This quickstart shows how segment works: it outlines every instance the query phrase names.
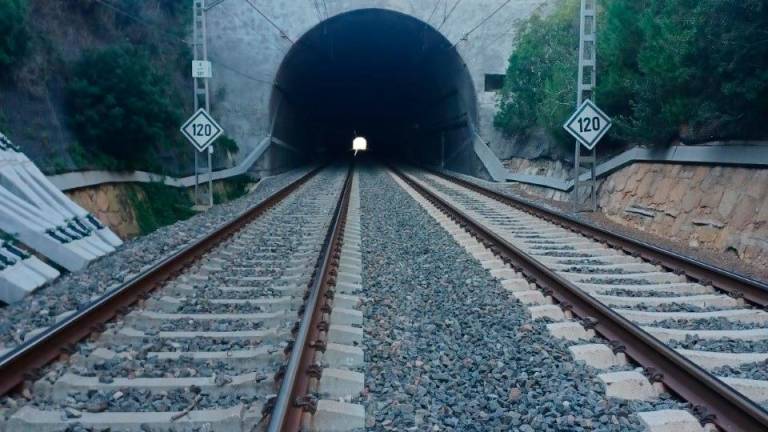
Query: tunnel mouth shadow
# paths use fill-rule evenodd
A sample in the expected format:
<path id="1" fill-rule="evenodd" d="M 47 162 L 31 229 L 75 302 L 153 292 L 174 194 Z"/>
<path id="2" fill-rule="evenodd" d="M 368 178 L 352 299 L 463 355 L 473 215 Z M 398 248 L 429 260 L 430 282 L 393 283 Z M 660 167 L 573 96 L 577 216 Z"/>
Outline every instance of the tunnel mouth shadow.
<path id="1" fill-rule="evenodd" d="M 273 140 L 270 157 L 273 167 L 295 165 L 309 161 L 331 158 L 351 151 L 353 138 L 362 135 L 368 139 L 370 151 L 383 157 L 439 166 L 457 155 L 473 140 L 477 122 L 477 98 L 473 81 L 462 58 L 450 41 L 432 26 L 409 15 L 385 9 L 360 9 L 334 16 L 316 25 L 295 42 L 283 60 L 276 77 L 270 101 L 271 133 Z"/>

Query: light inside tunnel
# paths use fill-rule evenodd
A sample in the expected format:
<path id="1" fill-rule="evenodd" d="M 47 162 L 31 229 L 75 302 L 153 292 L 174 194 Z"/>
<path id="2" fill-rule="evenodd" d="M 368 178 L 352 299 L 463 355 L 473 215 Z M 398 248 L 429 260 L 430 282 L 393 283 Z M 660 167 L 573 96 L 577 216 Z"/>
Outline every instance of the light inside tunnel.
<path id="1" fill-rule="evenodd" d="M 355 152 L 356 155 L 358 151 L 366 151 L 368 146 L 368 143 L 366 138 L 362 137 L 356 137 L 353 141 L 353 146 L 352 148 Z"/>
<path id="2" fill-rule="evenodd" d="M 465 64 L 450 42 L 436 30 L 422 21 L 400 13 L 379 9 L 362 9 L 336 16 L 317 25 L 298 40 L 287 54 L 278 73 L 271 101 L 273 136 L 302 150 L 296 153 L 278 149 L 283 155 L 273 155 L 273 162 L 281 163 L 274 158 L 282 158 L 285 164 L 296 161 L 298 153 L 309 156 L 342 154 L 349 151 L 349 137 L 358 134 L 366 137 L 369 151 L 388 157 L 415 159 L 436 164 L 472 139 L 477 114 L 475 88 Z"/>

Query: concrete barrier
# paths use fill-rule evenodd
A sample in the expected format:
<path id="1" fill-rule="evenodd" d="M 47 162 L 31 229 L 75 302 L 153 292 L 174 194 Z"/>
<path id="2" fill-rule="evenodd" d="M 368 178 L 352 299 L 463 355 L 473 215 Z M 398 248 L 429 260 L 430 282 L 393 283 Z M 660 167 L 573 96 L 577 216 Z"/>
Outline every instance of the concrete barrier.
<path id="1" fill-rule="evenodd" d="M 114 251 L 122 242 L 117 236 L 86 211 L 73 202 L 48 180 L 44 174 L 15 146 L 4 135 L 0 134 L 0 231 L 7 233 L 23 244 L 68 270 L 75 271 L 83 268 L 91 261 Z M 4 272 L 6 285 L 4 301 L 16 301 L 38 286 L 57 276 L 58 272 L 36 259 L 28 257 L 19 265 L 6 265 Z M 40 278 L 33 277 L 37 270 L 43 273 Z M 6 288 L 10 286 L 21 287 L 21 291 Z"/>

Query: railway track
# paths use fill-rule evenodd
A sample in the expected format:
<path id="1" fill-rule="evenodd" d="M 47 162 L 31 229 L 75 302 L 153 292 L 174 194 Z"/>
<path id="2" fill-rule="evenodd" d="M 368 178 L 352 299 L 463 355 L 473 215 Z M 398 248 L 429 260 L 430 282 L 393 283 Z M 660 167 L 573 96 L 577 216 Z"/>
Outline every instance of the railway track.
<path id="1" fill-rule="evenodd" d="M 761 284 L 634 241 L 589 227 L 553 212 L 512 199 L 470 183 L 422 171 L 408 170 L 396 174 L 509 265 L 491 271 L 519 301 L 530 306 L 532 317 L 550 320 L 548 327 L 553 336 L 575 340 L 588 340 L 596 332 L 609 341 L 611 345 L 585 344 L 573 350 L 574 357 L 603 370 L 620 365 L 625 354 L 645 368 L 644 375 L 636 371 L 600 374 L 610 396 L 642 399 L 655 398 L 663 386 L 693 404 L 700 421 L 731 431 L 768 430 L 768 379 L 765 375 L 768 356 L 768 314 L 759 308 L 765 307 L 768 290 Z M 651 422 L 665 420 L 661 418 L 648 418 Z"/>
<path id="2" fill-rule="evenodd" d="M 4 401 L 3 408 L 12 410 L 4 430 L 66 431 L 95 430 L 129 431 L 182 430 L 296 430 L 303 421 L 317 431 L 339 419 L 327 415 L 339 402 L 321 399 L 347 393 L 361 379 L 352 369 L 362 353 L 344 345 L 345 337 L 362 318 L 351 288 L 360 276 L 353 271 L 359 267 L 359 222 L 346 223 L 353 186 L 353 171 L 337 166 L 309 173 L 219 230 L 165 260 L 118 289 L 98 299 L 89 306 L 11 351 L 0 362 L 0 391 L 15 394 Z M 328 371 L 332 378 L 322 381 L 323 365 L 337 367 Z M 357 412 L 352 403 L 346 411 Z"/>

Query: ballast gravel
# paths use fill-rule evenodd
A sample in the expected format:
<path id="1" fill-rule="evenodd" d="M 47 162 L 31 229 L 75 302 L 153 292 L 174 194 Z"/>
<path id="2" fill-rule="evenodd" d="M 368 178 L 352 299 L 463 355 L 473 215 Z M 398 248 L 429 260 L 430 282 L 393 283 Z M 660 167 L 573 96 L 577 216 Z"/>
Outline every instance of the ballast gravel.
<path id="1" fill-rule="evenodd" d="M 768 340 L 760 340 L 750 341 L 746 340 L 725 338 L 715 339 L 704 339 L 693 336 L 687 336 L 684 340 L 678 341 L 671 341 L 670 343 L 673 347 L 692 350 L 720 352 L 737 353 L 768 353 Z"/>
<path id="2" fill-rule="evenodd" d="M 768 381 L 768 360 L 765 361 L 743 364 L 737 367 L 729 366 L 721 367 L 713 370 L 713 374 L 718 376 L 742 378 L 758 380 Z"/>
<path id="3" fill-rule="evenodd" d="M 94 262 L 79 272 L 64 275 L 50 286 L 38 291 L 19 303 L 0 307 L 0 350 L 11 348 L 21 343 L 23 336 L 32 330 L 53 325 L 60 314 L 85 307 L 95 298 L 124 283 L 162 259 L 178 251 L 232 219 L 236 215 L 260 203 L 275 192 L 308 172 L 311 168 L 302 168 L 276 176 L 263 179 L 255 191 L 234 201 L 214 207 L 191 218 L 157 230 L 150 234 L 128 241 L 114 253 Z"/>
<path id="4" fill-rule="evenodd" d="M 626 401 L 606 398 L 602 384 L 596 379 L 596 371 L 573 361 L 567 350 L 567 344 L 553 339 L 541 323 L 532 323 L 523 306 L 511 299 L 496 280 L 471 257 L 414 201 L 381 169 L 369 167 L 361 172 L 363 275 L 364 296 L 368 299 L 365 313 L 366 395 L 363 400 L 367 407 L 368 430 L 469 431 L 641 431 L 642 427 L 634 413 L 656 409 L 680 408 L 684 405 L 666 398 L 655 402 Z"/>
<path id="5" fill-rule="evenodd" d="M 753 329 L 768 328 L 768 323 L 731 321 L 725 318 L 720 317 L 718 318 L 696 319 L 669 319 L 652 322 L 651 326 L 672 329 L 703 330 L 746 330 Z"/>
<path id="6" fill-rule="evenodd" d="M 684 303 L 673 302 L 675 303 L 666 303 L 657 305 L 653 305 L 642 303 L 626 307 L 630 309 L 640 310 L 650 312 L 712 312 L 727 309 L 731 309 L 730 307 L 708 306 L 705 307 Z"/>
<path id="7" fill-rule="evenodd" d="M 614 289 L 616 288 L 603 291 L 600 294 L 604 295 L 622 297 L 642 298 L 661 297 L 672 297 L 683 296 L 688 295 L 683 293 L 677 293 L 669 291 L 647 291 L 627 289 Z"/>

